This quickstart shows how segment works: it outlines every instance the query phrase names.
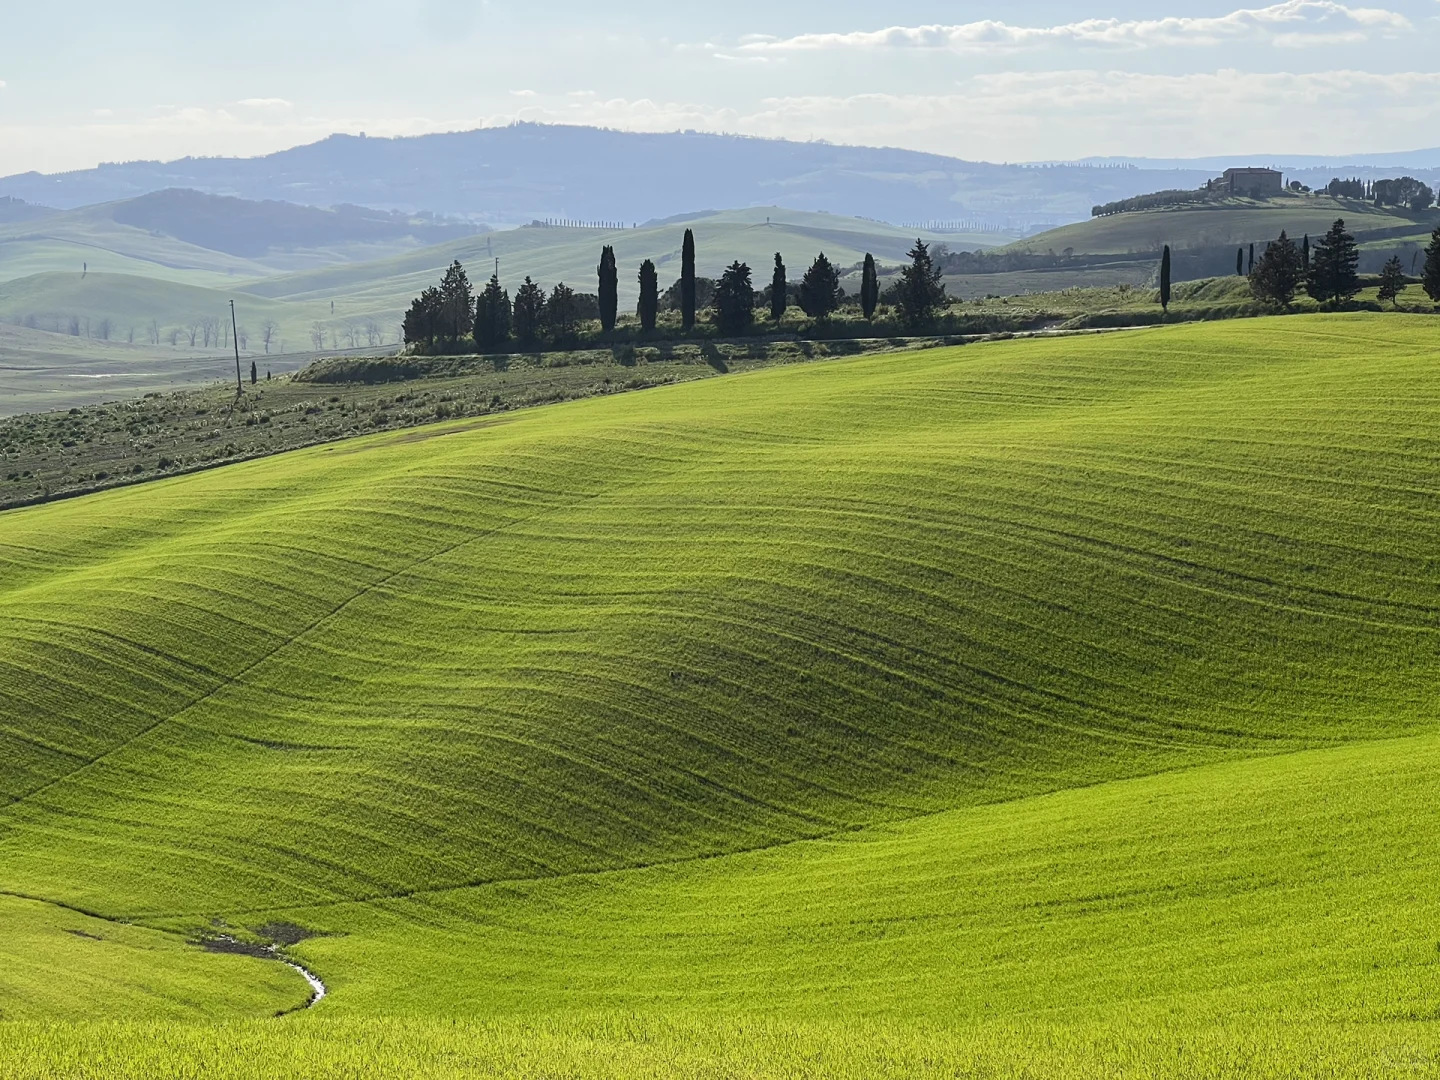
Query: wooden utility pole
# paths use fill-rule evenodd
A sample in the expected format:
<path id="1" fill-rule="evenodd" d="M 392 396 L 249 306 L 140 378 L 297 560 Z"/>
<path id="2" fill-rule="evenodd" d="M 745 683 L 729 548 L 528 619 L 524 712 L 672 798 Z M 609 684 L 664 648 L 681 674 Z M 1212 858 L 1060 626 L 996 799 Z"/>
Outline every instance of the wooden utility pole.
<path id="1" fill-rule="evenodd" d="M 243 394 L 243 388 L 238 341 L 238 330 L 236 319 L 234 300 L 230 300 L 230 304 L 232 312 L 232 339 L 234 346 L 236 365 L 237 387 L 237 398 Z"/>

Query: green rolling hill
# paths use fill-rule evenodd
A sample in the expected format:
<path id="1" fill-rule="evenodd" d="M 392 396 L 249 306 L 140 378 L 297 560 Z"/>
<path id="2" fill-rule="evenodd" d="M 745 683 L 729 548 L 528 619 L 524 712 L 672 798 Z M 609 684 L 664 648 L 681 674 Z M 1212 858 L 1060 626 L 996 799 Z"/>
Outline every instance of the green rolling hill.
<path id="1" fill-rule="evenodd" d="M 137 1077 L 187 1062 L 207 1075 L 867 1076 L 872 1075 L 1387 1075 L 1394 1062 L 1435 1062 L 1439 957 L 1433 920 L 1436 657 L 1437 381 L 1428 321 L 1402 315 L 1296 317 L 987 345 L 789 367 L 354 440 L 0 516 L 0 919 L 0 1063 L 15 1077 L 67 1075 L 66 1062 Z M 202 953 L 185 943 L 220 934 L 283 942 L 331 991 L 308 1012 L 305 981 L 270 959 Z"/>
<path id="2" fill-rule="evenodd" d="M 1431 215 L 1419 215 L 1391 207 L 1379 208 L 1357 200 L 1315 196 L 1263 200 L 1233 199 L 1211 205 L 1120 213 L 1062 227 L 1013 243 L 1007 250 L 1042 253 L 1072 250 L 1077 254 L 1112 255 L 1155 252 L 1168 243 L 1173 248 L 1236 247 L 1275 239 L 1283 229 L 1294 239 L 1309 233 L 1313 239 L 1323 234 L 1337 218 L 1343 218 L 1350 230 L 1358 235 L 1390 230 L 1417 231 Z"/>
<path id="3" fill-rule="evenodd" d="M 476 283 L 487 279 L 498 257 L 503 281 L 512 290 L 527 275 L 548 288 L 563 280 L 581 292 L 594 292 L 600 249 L 613 244 L 619 264 L 622 307 L 632 308 L 638 295 L 637 270 L 645 258 L 655 261 L 663 289 L 678 277 L 683 231 L 693 229 L 697 244 L 697 273 L 714 277 L 735 260 L 750 264 L 757 284 L 768 282 L 775 252 L 783 254 L 791 280 L 798 280 L 820 250 L 842 268 L 861 262 L 868 251 L 883 263 L 900 264 L 917 234 L 888 224 L 841 216 L 769 207 L 691 215 L 681 219 L 617 230 L 528 227 L 472 237 L 370 263 L 333 267 L 270 278 L 244 287 L 255 295 L 279 299 L 340 300 L 365 307 L 388 307 L 401 312 L 422 289 L 434 283 L 453 260 L 461 260 Z M 993 246 L 996 234 L 921 234 L 922 238 L 955 246 Z"/>

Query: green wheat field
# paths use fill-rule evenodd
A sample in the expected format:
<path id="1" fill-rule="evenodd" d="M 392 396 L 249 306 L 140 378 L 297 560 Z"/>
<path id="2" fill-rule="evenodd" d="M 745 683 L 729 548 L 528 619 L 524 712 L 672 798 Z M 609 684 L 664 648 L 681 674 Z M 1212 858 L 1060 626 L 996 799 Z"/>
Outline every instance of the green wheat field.
<path id="1" fill-rule="evenodd" d="M 1440 338 L 1428 316 L 1313 315 L 978 345 L 775 368 L 350 440 L 0 516 L 0 1073 L 9 1078 L 734 1077 L 1399 1077 L 1440 1075 Z M 300 972 L 272 959 L 198 947 L 222 935 L 278 948 L 325 982 L 319 1002 Z"/>

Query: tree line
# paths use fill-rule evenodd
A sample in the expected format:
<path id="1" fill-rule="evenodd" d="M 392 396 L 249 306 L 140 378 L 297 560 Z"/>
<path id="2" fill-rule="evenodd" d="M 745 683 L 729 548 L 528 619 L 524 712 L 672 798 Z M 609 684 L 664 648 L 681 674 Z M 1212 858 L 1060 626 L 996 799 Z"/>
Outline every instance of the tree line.
<path id="1" fill-rule="evenodd" d="M 561 281 L 547 292 L 528 275 L 511 296 L 496 273 L 476 292 L 461 262 L 453 262 L 438 285 L 429 287 L 416 297 L 403 319 L 405 343 L 432 351 L 454 352 L 472 345 L 480 352 L 499 350 L 511 343 L 525 351 L 548 345 L 562 348 L 576 344 L 582 323 L 598 321 L 602 335 L 613 335 L 619 321 L 619 270 L 613 247 L 606 244 L 599 255 L 595 293 L 579 293 Z M 745 334 L 766 317 L 777 326 L 793 302 L 811 319 L 824 320 L 840 309 L 846 298 L 840 283 L 841 269 L 820 252 L 797 283 L 790 280 L 782 255 L 776 252 L 770 283 L 757 291 L 749 265 L 736 259 L 714 280 L 697 276 L 694 230 L 687 229 L 682 240 L 680 277 L 662 294 L 654 261 L 644 260 L 637 270 L 639 294 L 635 315 L 641 335 L 656 334 L 661 310 L 678 312 L 681 334 L 693 332 L 701 312 L 707 312 L 718 333 L 731 337 Z M 923 241 L 917 239 L 895 281 L 882 294 L 875 260 L 868 252 L 863 259 L 858 303 L 864 320 L 872 321 L 883 303 L 892 307 L 904 328 L 918 332 L 930 329 L 947 302 L 941 269 Z"/>
<path id="2" fill-rule="evenodd" d="M 1346 229 L 1344 220 L 1340 219 L 1312 246 L 1307 234 L 1298 245 L 1283 230 L 1276 241 L 1268 243 L 1257 262 L 1252 244 L 1249 250 L 1248 278 L 1252 294 L 1258 299 L 1288 306 L 1301 289 L 1321 304 L 1338 306 L 1352 299 L 1362 289 L 1358 273 L 1359 251 L 1354 237 Z M 1433 302 L 1440 303 L 1440 227 L 1433 232 L 1426 253 L 1420 287 Z M 1387 261 L 1380 274 L 1379 299 L 1395 303 L 1408 285 L 1408 280 L 1398 254 Z M 1237 273 L 1247 252 L 1242 247 L 1237 255 Z"/>

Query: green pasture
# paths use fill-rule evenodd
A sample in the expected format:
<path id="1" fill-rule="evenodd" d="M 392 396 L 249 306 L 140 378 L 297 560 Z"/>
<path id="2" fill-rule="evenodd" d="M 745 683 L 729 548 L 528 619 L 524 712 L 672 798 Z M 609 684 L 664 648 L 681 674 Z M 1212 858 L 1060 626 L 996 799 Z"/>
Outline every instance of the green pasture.
<path id="1" fill-rule="evenodd" d="M 398 332 L 394 312 L 365 310 L 339 305 L 333 316 L 328 302 L 279 302 L 228 289 L 207 288 L 153 277 L 91 272 L 83 276 L 77 273 L 48 273 L 0 283 L 0 322 L 36 329 L 54 336 L 121 342 L 146 346 L 152 354 L 175 354 L 175 349 L 218 355 L 229 351 L 230 301 L 236 301 L 236 321 L 247 337 L 246 353 L 262 353 L 260 333 L 264 321 L 272 321 L 278 326 L 272 347 L 278 354 L 282 340 L 288 353 L 315 351 L 309 332 L 318 323 L 328 328 L 325 345 L 340 348 L 350 343 L 343 337 L 345 323 L 362 325 L 369 320 L 383 326 L 393 347 Z M 226 342 L 205 347 L 197 325 L 207 318 L 226 329 Z M 194 346 L 191 342 L 191 329 L 198 331 Z M 152 331 L 161 337 L 154 345 Z M 332 338 L 329 328 L 342 335 Z"/>
<path id="2" fill-rule="evenodd" d="M 138 275 L 202 287 L 224 286 L 228 281 L 264 276 L 276 270 L 263 264 L 181 241 L 176 238 L 119 223 L 113 219 L 115 204 L 104 204 L 58 213 L 36 220 L 0 224 L 0 282 L 46 273 L 80 273 L 86 263 L 92 271 Z"/>
<path id="3" fill-rule="evenodd" d="M 0 1071 L 17 1076 L 200 1076 L 1434 1076 L 1440 1001 L 1435 810 L 1440 390 L 1429 318 L 1357 313 L 1195 324 L 1098 336 L 990 343 L 759 370 L 520 412 L 435 422 L 0 516 L 0 919 L 22 928 L 0 944 Z M 303 978 L 272 960 L 202 952 L 191 943 L 220 934 L 283 942 L 331 991 L 314 1010 L 268 1019 L 307 1000 Z"/>
<path id="4" fill-rule="evenodd" d="M 45 273 L 80 273 L 87 263 L 91 271 L 149 277 L 201 287 L 225 288 L 237 282 L 336 263 L 369 261 L 392 256 L 418 245 L 415 240 L 348 242 L 316 247 L 295 247 L 270 251 L 260 258 L 247 258 L 211 249 L 163 233 L 117 222 L 114 216 L 120 204 L 106 203 L 52 214 L 40 219 L 0 224 L 0 282 Z"/>
<path id="5" fill-rule="evenodd" d="M 1352 234 L 1409 227 L 1419 231 L 1430 218 L 1396 208 L 1378 208 L 1362 201 L 1321 196 L 1300 196 L 1266 200 L 1235 199 L 1212 205 L 1117 214 L 1069 225 L 1010 244 L 1010 250 L 1063 253 L 1070 248 L 1077 254 L 1108 255 L 1158 251 L 1167 244 L 1176 249 L 1259 244 L 1275 239 L 1283 229 L 1296 239 L 1308 233 L 1313 238 L 1324 234 L 1337 218 L 1343 218 Z"/>

